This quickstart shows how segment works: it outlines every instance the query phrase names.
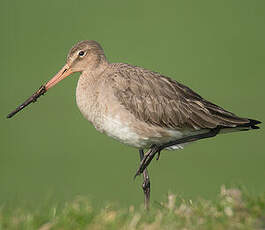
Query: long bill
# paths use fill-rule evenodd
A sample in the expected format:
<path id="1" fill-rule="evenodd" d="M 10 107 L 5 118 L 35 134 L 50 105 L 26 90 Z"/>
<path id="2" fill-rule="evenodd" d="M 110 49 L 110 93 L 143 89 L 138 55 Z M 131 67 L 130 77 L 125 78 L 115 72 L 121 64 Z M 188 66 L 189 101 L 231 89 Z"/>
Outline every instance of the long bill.
<path id="1" fill-rule="evenodd" d="M 21 110 L 23 109 L 30 104 L 36 102 L 39 97 L 45 93 L 46 93 L 48 89 L 49 89 L 68 76 L 73 73 L 72 69 L 70 68 L 68 64 L 66 64 L 53 78 L 44 85 L 43 85 L 30 97 L 23 103 L 19 106 L 13 111 L 7 115 L 7 118 L 11 118 L 12 117 Z"/>

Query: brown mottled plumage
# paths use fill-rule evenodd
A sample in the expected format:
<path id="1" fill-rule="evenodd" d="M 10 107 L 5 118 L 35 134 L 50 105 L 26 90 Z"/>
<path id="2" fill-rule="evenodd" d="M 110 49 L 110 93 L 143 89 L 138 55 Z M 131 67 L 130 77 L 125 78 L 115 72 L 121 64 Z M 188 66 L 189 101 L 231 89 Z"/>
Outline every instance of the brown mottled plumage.
<path id="1" fill-rule="evenodd" d="M 144 177 L 144 182 L 142 186 L 145 194 L 145 205 L 148 209 L 150 194 L 150 182 L 147 170 L 147 167 L 155 155 L 158 154 L 158 159 L 163 149 L 169 149 L 182 148 L 183 144 L 215 136 L 223 131 L 228 132 L 255 129 L 259 129 L 256 125 L 260 123 L 259 121 L 239 117 L 206 100 L 186 86 L 172 79 L 143 68 L 121 63 L 109 63 L 100 44 L 94 41 L 81 41 L 74 46 L 69 52 L 66 64 L 55 76 L 13 112 L 8 115 L 8 119 L 32 102 L 36 101 L 38 97 L 44 93 L 60 81 L 74 72 L 81 72 L 76 91 L 76 100 L 79 108 L 84 117 L 94 125 L 96 129 L 124 143 L 139 148 L 141 163 L 136 175 L 143 173 Z M 148 152 L 145 155 L 142 149 L 149 148 Z"/>
<path id="2" fill-rule="evenodd" d="M 120 64 L 114 64 L 116 71 L 111 77 L 115 83 L 115 94 L 124 107 L 140 120 L 144 121 L 150 124 L 172 129 L 181 129 L 185 127 L 192 128 L 196 130 L 201 129 L 211 129 L 218 126 L 229 127 L 235 127 L 239 125 L 246 124 L 250 122 L 247 118 L 241 118 L 206 100 L 186 86 L 172 79 L 151 71 L 138 67 L 122 63 Z"/>

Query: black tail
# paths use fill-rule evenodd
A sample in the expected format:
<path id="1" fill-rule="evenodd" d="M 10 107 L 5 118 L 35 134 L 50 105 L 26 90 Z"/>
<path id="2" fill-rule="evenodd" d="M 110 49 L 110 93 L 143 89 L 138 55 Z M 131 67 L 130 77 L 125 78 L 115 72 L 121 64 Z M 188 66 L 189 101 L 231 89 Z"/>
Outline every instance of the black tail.
<path id="1" fill-rule="evenodd" d="M 243 125 L 239 125 L 236 127 L 248 128 L 253 129 L 257 129 L 261 128 L 255 125 L 257 125 L 261 123 L 262 122 L 252 119 L 248 119 L 249 121 L 249 123 L 241 124 Z"/>
<path id="2" fill-rule="evenodd" d="M 240 124 L 235 127 L 221 127 L 220 133 L 227 133 L 241 131 L 246 131 L 254 129 L 258 129 L 261 128 L 255 125 L 257 125 L 261 123 L 261 122 L 256 120 L 250 119 L 248 119 L 249 122 L 248 123 Z"/>

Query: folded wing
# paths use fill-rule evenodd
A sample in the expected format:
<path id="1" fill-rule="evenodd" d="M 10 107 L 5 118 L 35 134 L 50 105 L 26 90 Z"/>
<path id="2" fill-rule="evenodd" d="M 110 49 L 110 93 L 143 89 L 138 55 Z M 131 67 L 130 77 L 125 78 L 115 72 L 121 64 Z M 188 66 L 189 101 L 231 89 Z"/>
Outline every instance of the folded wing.
<path id="1" fill-rule="evenodd" d="M 186 86 L 174 80 L 154 72 L 138 67 L 133 66 L 126 64 L 115 64 L 119 66 L 116 71 L 110 76 L 114 82 L 115 95 L 123 106 L 138 119 L 146 122 L 150 124 L 171 129 L 193 128 L 194 129 L 211 129 L 218 126 L 229 127 L 235 127 L 250 123 L 250 120 L 245 118 L 241 118 L 230 112 L 202 98 L 202 97 Z"/>

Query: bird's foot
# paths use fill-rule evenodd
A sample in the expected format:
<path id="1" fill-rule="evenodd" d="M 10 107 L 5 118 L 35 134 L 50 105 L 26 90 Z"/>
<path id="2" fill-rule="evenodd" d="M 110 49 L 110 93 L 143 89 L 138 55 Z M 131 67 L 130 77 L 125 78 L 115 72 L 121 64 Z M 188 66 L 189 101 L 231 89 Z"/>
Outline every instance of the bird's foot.
<path id="1" fill-rule="evenodd" d="M 156 160 L 159 160 L 160 158 L 161 148 L 160 150 L 159 148 L 158 153 Z"/>
<path id="2" fill-rule="evenodd" d="M 142 185 L 143 192 L 144 192 L 145 199 L 144 200 L 145 209 L 148 210 L 149 210 L 150 202 L 150 180 L 148 174 L 147 169 L 146 169 L 143 174 L 144 174 L 144 181 Z"/>
<path id="3" fill-rule="evenodd" d="M 152 146 L 150 150 L 145 154 L 143 159 L 142 160 L 138 169 L 135 174 L 134 179 L 144 171 L 145 169 L 150 163 L 154 157 L 157 153 L 159 154 L 158 157 L 159 160 L 159 157 L 161 149 L 157 146 Z"/>

